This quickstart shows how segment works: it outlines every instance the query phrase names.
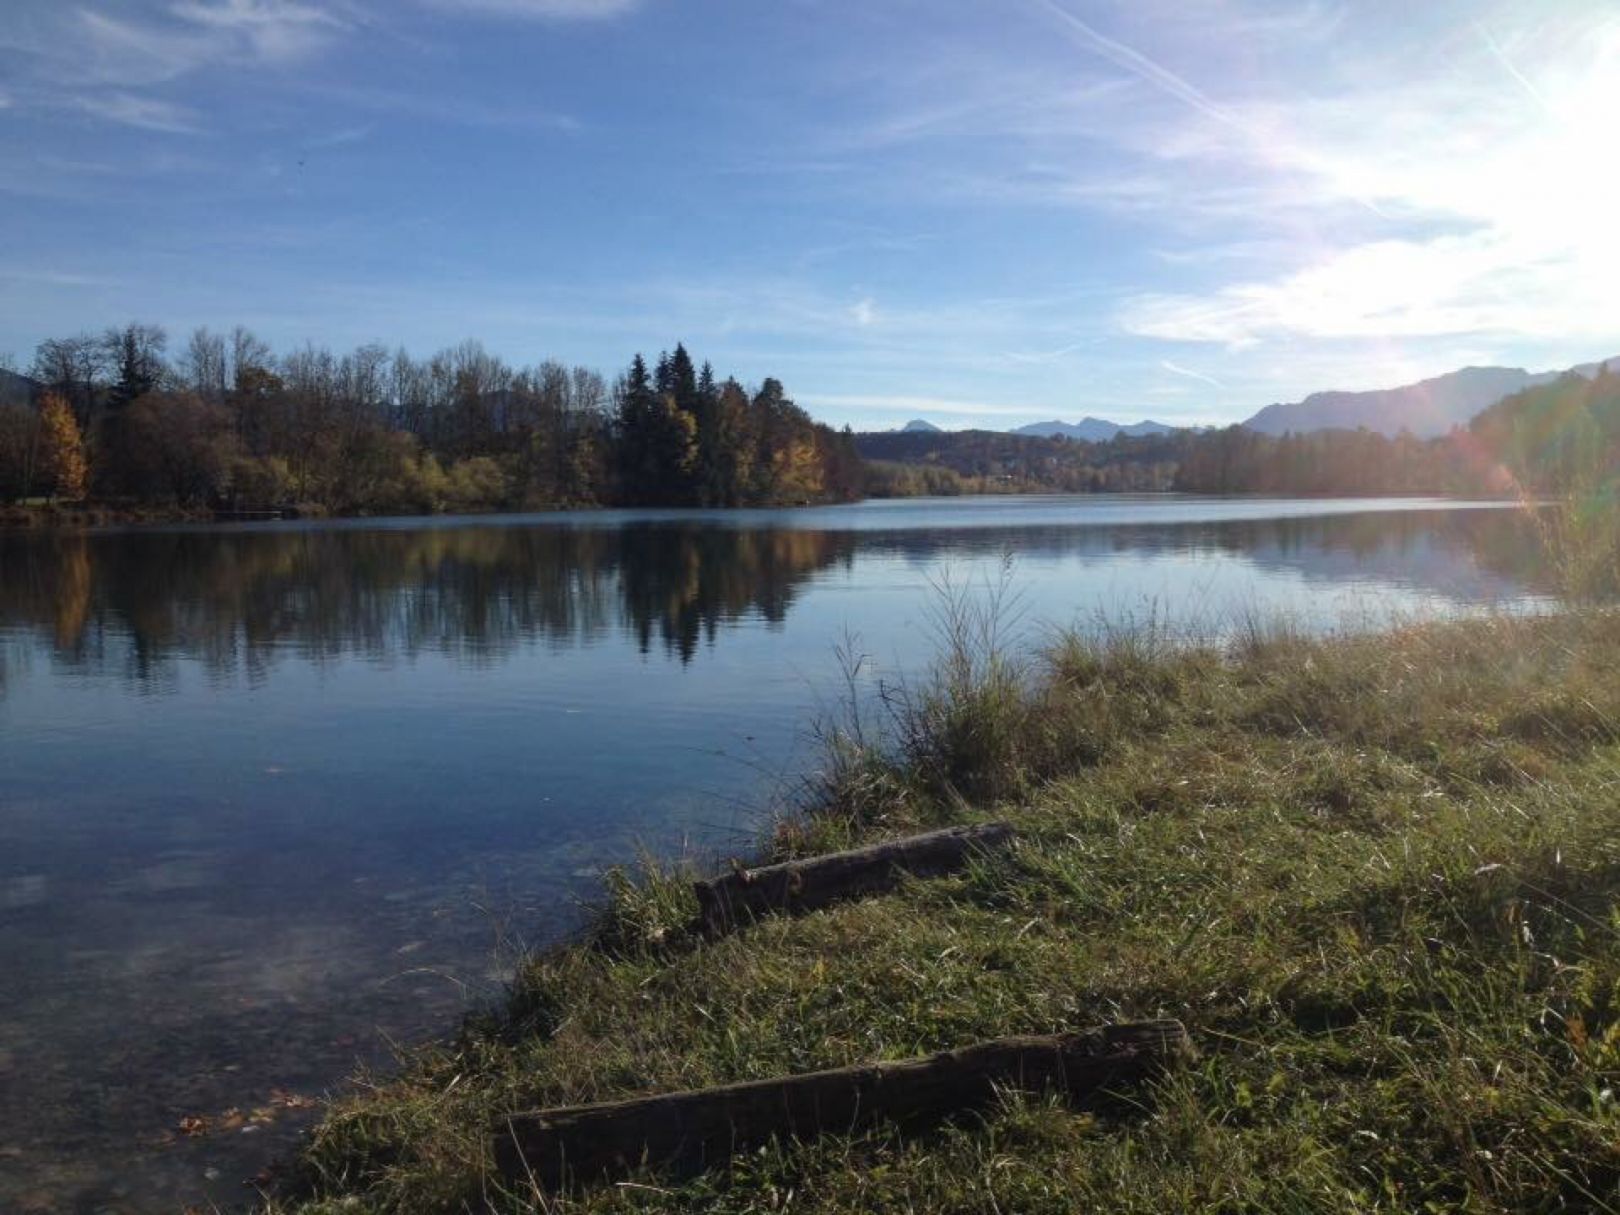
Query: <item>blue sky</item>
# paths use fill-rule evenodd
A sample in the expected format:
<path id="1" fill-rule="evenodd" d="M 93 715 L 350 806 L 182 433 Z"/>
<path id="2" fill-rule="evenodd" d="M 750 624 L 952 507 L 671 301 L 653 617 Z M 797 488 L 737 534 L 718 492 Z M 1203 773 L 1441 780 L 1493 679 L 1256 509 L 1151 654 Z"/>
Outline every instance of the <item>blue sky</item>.
<path id="1" fill-rule="evenodd" d="M 515 363 L 554 357 L 612 370 L 678 340 L 744 380 L 777 374 L 800 402 L 833 423 L 885 428 L 922 415 L 948 427 L 1087 415 L 1218 423 L 1318 389 L 1386 387 L 1475 362 L 1550 368 L 1620 353 L 1619 193 L 1620 11 L 1608 0 L 1358 0 L 107 0 L 8 0 L 0 42 L 0 346 L 26 365 L 39 339 L 139 319 L 165 324 L 177 345 L 193 326 L 246 324 L 275 345 L 401 343 L 420 355 L 472 336 Z"/>

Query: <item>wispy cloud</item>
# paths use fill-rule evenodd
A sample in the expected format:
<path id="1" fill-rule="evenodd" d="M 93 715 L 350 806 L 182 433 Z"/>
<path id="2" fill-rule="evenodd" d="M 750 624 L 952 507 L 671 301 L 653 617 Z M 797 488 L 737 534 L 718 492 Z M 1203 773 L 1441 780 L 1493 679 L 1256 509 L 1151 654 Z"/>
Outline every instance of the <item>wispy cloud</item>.
<path id="1" fill-rule="evenodd" d="M 56 270 L 34 270 L 19 268 L 0 268 L 0 280 L 36 285 L 77 288 L 101 288 L 120 285 L 121 280 L 100 275 L 80 274 Z"/>
<path id="2" fill-rule="evenodd" d="M 1165 359 L 1160 361 L 1160 366 L 1165 370 L 1175 375 L 1200 382 L 1216 388 L 1223 388 L 1222 383 L 1213 377 L 1198 371 L 1183 366 L 1169 359 Z"/>
<path id="3" fill-rule="evenodd" d="M 1222 106 L 1183 78 L 1133 47 L 1105 35 L 1053 0 L 1035 0 L 1036 4 L 1057 18 L 1061 26 L 1078 44 L 1213 120 L 1248 132 L 1248 128 L 1236 114 Z"/>
<path id="4" fill-rule="evenodd" d="M 1482 39 L 1493 55 L 1510 77 L 1524 92 L 1533 101 L 1544 110 L 1551 111 L 1546 99 L 1536 85 L 1520 71 L 1488 28 L 1482 25 L 1477 27 Z"/>
<path id="5" fill-rule="evenodd" d="M 228 38 L 260 60 L 281 61 L 301 59 L 325 47 L 333 37 L 349 28 L 349 23 L 329 10 L 289 0 L 179 0 L 169 10 L 183 21 L 222 37 Z"/>
<path id="6" fill-rule="evenodd" d="M 65 5 L 35 8 L 0 34 L 0 45 L 20 52 L 14 98 L 18 106 L 50 110 L 75 109 L 118 124 L 167 133 L 194 133 L 203 126 L 198 115 L 171 98 L 154 96 L 147 90 L 164 90 L 211 70 L 284 66 L 299 63 L 324 50 L 356 26 L 351 0 L 333 0 L 323 8 L 292 0 L 175 0 L 161 8 L 129 8 L 115 13 Z"/>
<path id="7" fill-rule="evenodd" d="M 305 141 L 302 146 L 311 150 L 329 149 L 359 143 L 369 138 L 376 130 L 376 123 L 365 123 L 337 129 L 322 135 L 316 136 Z"/>
<path id="8" fill-rule="evenodd" d="M 105 120 L 140 129 L 173 134 L 199 134 L 204 130 L 199 116 L 190 109 L 172 102 L 120 92 L 106 92 L 79 96 L 73 100 L 80 109 Z"/>
<path id="9" fill-rule="evenodd" d="M 460 14 L 550 20 L 599 20 L 623 15 L 640 6 L 641 0 L 422 0 L 428 7 Z"/>
<path id="10" fill-rule="evenodd" d="M 314 94 L 373 113 L 407 115 L 433 122 L 469 126 L 547 131 L 568 135 L 580 132 L 585 125 L 576 117 L 537 105 L 513 104 L 470 98 L 322 81 L 308 87 Z"/>
<path id="11" fill-rule="evenodd" d="M 89 84 L 118 83 L 128 87 L 166 83 L 192 71 L 207 61 L 213 44 L 208 38 L 177 24 L 152 25 L 118 18 L 105 13 L 81 9 L 72 13 L 67 28 L 44 35 L 28 49 L 63 69 L 72 58 L 79 61 L 78 71 L 66 79 Z"/>
<path id="12" fill-rule="evenodd" d="M 43 27 L 25 46 L 42 58 L 73 66 L 69 80 L 119 84 L 126 87 L 165 83 L 211 66 L 226 64 L 283 63 L 304 59 L 324 49 L 353 25 L 328 10 L 280 0 L 180 0 L 162 13 L 139 19 L 85 9 L 61 10 L 62 28 Z"/>
<path id="13" fill-rule="evenodd" d="M 1093 343 L 1087 342 L 1072 342 L 1056 349 L 1043 351 L 1027 351 L 1011 350 L 1003 352 L 1002 357 L 1011 362 L 1029 365 L 1046 365 L 1065 359 Z"/>

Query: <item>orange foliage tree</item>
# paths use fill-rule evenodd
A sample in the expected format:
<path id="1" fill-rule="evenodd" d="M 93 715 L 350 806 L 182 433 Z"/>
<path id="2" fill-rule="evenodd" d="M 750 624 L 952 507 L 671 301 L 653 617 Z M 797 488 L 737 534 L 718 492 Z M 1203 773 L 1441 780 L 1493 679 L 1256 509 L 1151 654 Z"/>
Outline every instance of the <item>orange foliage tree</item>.
<path id="1" fill-rule="evenodd" d="M 45 471 L 54 496 L 71 501 L 81 500 L 86 494 L 88 485 L 88 466 L 83 438 L 72 410 L 65 398 L 59 392 L 46 393 L 41 403 L 41 422 L 43 433 Z"/>

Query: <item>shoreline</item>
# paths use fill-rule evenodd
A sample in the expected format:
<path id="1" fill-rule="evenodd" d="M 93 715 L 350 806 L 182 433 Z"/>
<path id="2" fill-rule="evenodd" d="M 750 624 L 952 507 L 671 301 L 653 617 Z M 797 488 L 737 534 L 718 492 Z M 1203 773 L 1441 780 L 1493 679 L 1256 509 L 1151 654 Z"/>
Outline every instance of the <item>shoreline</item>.
<path id="1" fill-rule="evenodd" d="M 1341 501 L 1419 500 L 1520 505 L 1521 499 L 1512 495 L 1470 494 L 1299 494 L 1265 493 L 1216 495 L 1163 491 L 1101 491 L 1078 493 L 1063 491 L 1023 491 L 1011 493 L 993 492 L 935 496 L 872 496 L 843 501 L 779 503 L 732 507 L 660 506 L 625 506 L 594 504 L 558 505 L 522 510 L 467 511 L 432 514 L 337 514 L 306 505 L 286 508 L 288 515 L 274 519 L 220 518 L 221 513 L 243 514 L 206 509 L 96 506 L 0 506 L 0 532 L 64 532 L 116 529 L 160 528 L 174 525 L 236 527 L 245 523 L 274 522 L 304 523 L 421 520 L 425 522 L 450 518 L 478 518 L 501 519 L 540 514 L 585 514 L 629 510 L 676 510 L 718 515 L 737 510 L 775 510 L 929 500 L 943 502 L 1001 497 L 1110 499 L 1139 498 L 1244 501 Z"/>
<path id="2" fill-rule="evenodd" d="M 1603 861 L 1615 819 L 1600 801 L 1620 772 L 1620 617 L 1591 612 L 1539 619 L 1449 622 L 1356 639 L 1257 634 L 1224 651 L 1167 648 L 1150 638 L 1060 642 L 1033 667 L 972 643 L 944 656 L 935 676 L 904 692 L 891 746 L 876 749 L 848 730 L 835 741 L 801 814 L 782 820 L 760 844 L 759 862 L 794 859 L 938 826 L 1010 818 L 1022 837 L 1010 860 L 799 917 L 768 917 L 719 942 L 694 934 L 690 866 L 611 872 L 604 905 L 581 935 L 523 963 L 504 1007 L 472 1015 L 454 1038 L 422 1048 L 380 1089 L 341 1099 L 314 1130 L 276 1212 L 326 1213 L 355 1200 L 415 1210 L 450 1210 L 493 1185 L 490 1130 L 504 1110 L 628 1096 L 912 1055 L 1002 1033 L 1063 1032 L 1123 1018 L 1179 1017 L 1208 1049 L 1215 1074 L 1168 1079 L 1134 1115 L 1021 1104 L 920 1139 L 881 1131 L 766 1151 L 761 1161 L 681 1182 L 632 1171 L 631 1185 L 657 1187 L 646 1209 L 745 1209 L 786 1187 L 817 1196 L 810 1209 L 853 1212 L 879 1199 L 961 1206 L 980 1183 L 948 1160 L 1014 1138 L 1011 1196 L 1114 1205 L 1129 1192 L 1166 1201 L 1192 1180 L 1217 1195 L 1223 1152 L 1250 1163 L 1240 1182 L 1258 1196 L 1284 1184 L 1354 1185 L 1353 1157 L 1301 1159 L 1267 1176 L 1233 1123 L 1265 1143 L 1312 1135 L 1333 1157 L 1332 1117 L 1305 1098 L 1333 1076 L 1321 1047 L 1359 1034 L 1369 1070 L 1340 1100 L 1384 1143 L 1404 1206 L 1472 1183 L 1473 1164 L 1384 1098 L 1388 1084 L 1429 1082 L 1420 1055 L 1401 1061 L 1398 1043 L 1416 1034 L 1434 1049 L 1484 1035 L 1529 1068 L 1541 1050 L 1509 1045 L 1534 1032 L 1568 1053 L 1575 1031 L 1523 1022 L 1513 985 L 1579 1019 L 1584 1043 L 1606 1033 L 1611 1014 L 1513 945 L 1520 924 L 1572 966 L 1620 967 L 1613 941 L 1579 942 L 1566 915 L 1532 891 L 1550 882 L 1566 903 L 1620 890 Z M 1467 1125 L 1477 1140 L 1520 1162 L 1540 1147 L 1592 1183 L 1620 1176 L 1620 1155 L 1571 1130 Z M 1554 1101 L 1566 1082 L 1603 1062 L 1577 1052 L 1515 1097 L 1519 1104 Z M 1189 1174 L 1154 1155 L 1167 1134 L 1190 1134 L 1211 1153 Z M 576 1191 L 561 1210 L 620 1210 L 612 1186 Z M 1449 1025 L 1433 1013 L 1482 981 L 1491 1005 L 1466 1005 Z M 519 1180 L 494 1210 L 541 1210 L 542 1199 Z M 1473 1077 L 1477 1090 L 1504 1109 L 1498 1080 Z M 1406 941 L 1440 941 L 1408 957 L 1389 951 Z M 1505 1203 L 1524 1178 L 1493 1182 Z M 1544 821 L 1503 814 L 1540 804 Z M 1389 924 L 1385 905 L 1414 922 Z M 1485 982 L 1498 966 L 1512 984 Z"/>

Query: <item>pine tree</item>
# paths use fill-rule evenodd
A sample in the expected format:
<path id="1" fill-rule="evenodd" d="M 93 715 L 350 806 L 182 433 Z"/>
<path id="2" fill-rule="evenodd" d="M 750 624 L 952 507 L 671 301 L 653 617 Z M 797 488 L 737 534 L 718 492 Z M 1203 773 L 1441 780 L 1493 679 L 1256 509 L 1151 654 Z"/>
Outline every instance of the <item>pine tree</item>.
<path id="1" fill-rule="evenodd" d="M 696 370 L 693 361 L 683 345 L 679 343 L 669 361 L 670 385 L 663 390 L 673 396 L 677 407 L 686 412 L 695 414 L 697 410 L 698 383 Z"/>
<path id="2" fill-rule="evenodd" d="M 697 498 L 702 506 L 717 506 L 726 504 L 727 492 L 724 473 L 728 437 L 722 433 L 720 411 L 720 395 L 712 365 L 706 361 L 698 372 L 693 409 L 697 425 Z"/>
<path id="3" fill-rule="evenodd" d="M 107 401 L 109 409 L 116 413 L 135 400 L 158 387 L 164 373 L 163 354 L 167 339 L 164 330 L 158 326 L 132 323 L 119 330 L 109 330 L 103 340 L 109 360 L 117 369 L 117 379 L 109 391 Z"/>
<path id="4" fill-rule="evenodd" d="M 637 352 L 629 369 L 617 386 L 613 434 L 616 443 L 615 462 L 620 498 L 627 501 L 635 498 L 638 478 L 644 474 L 647 439 L 647 414 L 653 391 L 646 364 L 641 354 Z"/>

